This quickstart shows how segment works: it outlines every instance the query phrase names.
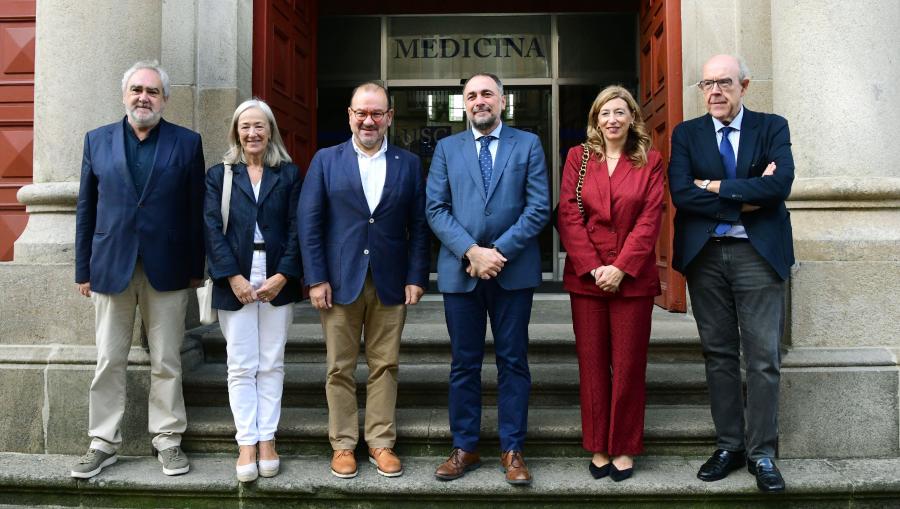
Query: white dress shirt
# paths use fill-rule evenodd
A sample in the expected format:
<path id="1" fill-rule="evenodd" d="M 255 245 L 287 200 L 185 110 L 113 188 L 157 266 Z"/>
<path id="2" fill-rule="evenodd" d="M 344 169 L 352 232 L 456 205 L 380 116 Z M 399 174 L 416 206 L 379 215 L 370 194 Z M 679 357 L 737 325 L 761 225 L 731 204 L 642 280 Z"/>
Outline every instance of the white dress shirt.
<path id="1" fill-rule="evenodd" d="M 741 125 L 744 109 L 742 105 L 739 112 L 727 127 L 733 128 L 729 134 L 728 139 L 732 146 L 734 153 L 736 163 L 738 158 L 739 150 Z M 728 237 L 745 238 L 749 238 L 740 220 L 732 224 L 732 227 L 723 235 Z M 715 131 L 717 147 L 721 144 L 723 135 L 721 129 L 726 125 L 714 117 L 712 119 Z"/>
<path id="2" fill-rule="evenodd" d="M 374 211 L 380 201 L 382 194 L 386 176 L 386 160 L 387 140 L 385 136 L 379 151 L 370 157 L 357 146 L 355 139 L 352 139 L 352 143 L 357 155 L 357 159 L 362 187 L 369 207 L 370 213 Z"/>
<path id="3" fill-rule="evenodd" d="M 503 125 L 501 121 L 495 129 L 487 134 L 497 138 L 491 141 L 488 147 L 492 160 L 492 165 L 496 160 L 496 156 L 498 148 L 501 129 Z M 480 158 L 481 143 L 478 139 L 485 135 L 473 127 L 472 130 L 475 140 L 476 159 Z"/>

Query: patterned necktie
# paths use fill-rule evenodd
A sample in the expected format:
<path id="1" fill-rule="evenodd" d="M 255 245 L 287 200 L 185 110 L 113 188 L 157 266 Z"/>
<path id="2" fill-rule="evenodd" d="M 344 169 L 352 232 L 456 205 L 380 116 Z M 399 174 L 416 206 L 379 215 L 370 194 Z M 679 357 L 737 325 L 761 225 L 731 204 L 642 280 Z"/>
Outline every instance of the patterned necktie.
<path id="1" fill-rule="evenodd" d="M 497 139 L 495 136 L 486 135 L 479 138 L 478 140 L 481 144 L 479 152 L 479 162 L 483 183 L 485 194 L 487 194 L 490 186 L 492 175 L 492 157 L 489 148 L 489 146 L 492 140 Z"/>
<path id="2" fill-rule="evenodd" d="M 725 170 L 725 179 L 736 179 L 736 160 L 734 151 L 728 136 L 730 132 L 735 129 L 729 126 L 725 126 L 720 129 L 722 135 L 722 139 L 719 145 L 719 150 Z M 723 222 L 716 225 L 715 232 L 717 236 L 722 236 L 732 227 L 732 223 L 728 222 Z"/>

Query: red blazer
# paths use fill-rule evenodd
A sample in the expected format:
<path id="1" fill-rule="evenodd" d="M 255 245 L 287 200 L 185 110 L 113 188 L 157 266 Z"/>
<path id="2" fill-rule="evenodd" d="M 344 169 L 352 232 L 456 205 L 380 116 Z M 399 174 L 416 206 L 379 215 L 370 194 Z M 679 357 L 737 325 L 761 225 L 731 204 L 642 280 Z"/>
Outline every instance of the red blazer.
<path id="1" fill-rule="evenodd" d="M 587 222 L 583 221 L 578 209 L 575 193 L 583 150 L 580 145 L 570 149 L 563 170 L 558 217 L 558 228 L 562 243 L 567 253 L 563 277 L 564 288 L 574 293 L 610 297 L 658 296 L 661 292 L 656 262 L 655 247 L 661 224 L 664 189 L 664 173 L 661 155 L 655 150 L 649 150 L 647 166 L 637 168 L 623 156 L 610 178 L 606 162 L 598 162 L 596 154 L 592 154 L 588 162 L 582 193 L 582 198 Z M 599 290 L 589 272 L 602 265 L 613 265 L 626 273 L 616 294 Z"/>

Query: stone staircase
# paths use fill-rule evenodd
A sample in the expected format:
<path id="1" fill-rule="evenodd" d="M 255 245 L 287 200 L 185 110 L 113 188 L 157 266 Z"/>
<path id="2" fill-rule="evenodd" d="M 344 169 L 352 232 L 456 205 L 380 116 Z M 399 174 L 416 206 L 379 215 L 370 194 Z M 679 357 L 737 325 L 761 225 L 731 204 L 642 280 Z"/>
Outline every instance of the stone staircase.
<path id="1" fill-rule="evenodd" d="M 645 427 L 646 454 L 637 459 L 635 476 L 624 483 L 592 480 L 587 471 L 588 453 L 582 449 L 578 397 L 578 370 L 567 295 L 539 293 L 535 298 L 530 329 L 529 358 L 533 382 L 525 455 L 536 481 L 530 488 L 508 486 L 500 473 L 496 417 L 496 368 L 489 334 L 483 372 L 482 468 L 450 483 L 435 481 L 433 471 L 449 452 L 451 441 L 446 407 L 450 352 L 440 295 L 428 294 L 423 302 L 409 310 L 401 348 L 397 449 L 404 461 L 405 475 L 391 480 L 378 475 L 366 461 L 360 461 L 360 476 L 351 480 L 338 479 L 329 473 L 330 446 L 327 439 L 327 409 L 324 390 L 325 354 L 318 314 L 306 303 L 297 306 L 286 349 L 286 375 L 282 416 L 277 439 L 284 466 L 277 477 L 242 486 L 234 477 L 234 430 L 227 397 L 224 339 L 217 325 L 190 330 L 184 346 L 184 387 L 189 423 L 182 444 L 193 460 L 190 474 L 173 478 L 162 475 L 155 459 L 147 456 L 121 457 L 119 464 L 84 482 L 67 476 L 73 456 L 0 453 L 0 507 L 184 507 L 195 508 L 316 507 L 398 508 L 597 507 L 900 507 L 900 459 L 819 460 L 779 460 L 789 491 L 775 496 L 759 494 L 752 477 L 742 470 L 717 483 L 703 483 L 695 478 L 696 470 L 714 447 L 714 433 L 709 413 L 703 365 L 695 324 L 689 316 L 654 310 L 647 376 L 648 402 Z M 362 357 L 356 373 L 359 402 L 364 402 L 366 366 Z M 356 457 L 365 459 L 363 442 Z"/>

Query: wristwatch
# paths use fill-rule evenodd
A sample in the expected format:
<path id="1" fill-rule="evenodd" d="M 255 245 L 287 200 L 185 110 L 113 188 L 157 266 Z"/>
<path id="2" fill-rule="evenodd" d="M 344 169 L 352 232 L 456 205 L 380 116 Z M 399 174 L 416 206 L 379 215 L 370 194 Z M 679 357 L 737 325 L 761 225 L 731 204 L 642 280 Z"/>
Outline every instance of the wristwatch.
<path id="1" fill-rule="evenodd" d="M 700 185 L 700 189 L 701 189 L 705 191 L 709 185 L 711 181 L 710 179 L 705 179 L 707 180 L 703 180 Z"/>

